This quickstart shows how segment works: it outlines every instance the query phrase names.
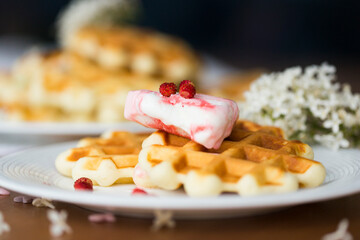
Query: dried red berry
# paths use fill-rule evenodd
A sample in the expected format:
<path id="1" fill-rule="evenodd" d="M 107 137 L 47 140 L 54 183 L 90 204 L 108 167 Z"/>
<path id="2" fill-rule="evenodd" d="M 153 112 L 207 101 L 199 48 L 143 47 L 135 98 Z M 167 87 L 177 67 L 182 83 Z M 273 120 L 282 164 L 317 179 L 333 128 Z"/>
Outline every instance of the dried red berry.
<path id="1" fill-rule="evenodd" d="M 193 85 L 195 87 L 194 83 L 189 80 L 184 80 L 180 83 L 179 88 L 179 89 L 184 85 L 189 84 Z"/>
<path id="2" fill-rule="evenodd" d="M 136 194 L 143 195 L 147 195 L 149 194 L 145 191 L 139 188 L 135 188 L 134 190 L 133 188 L 132 195 L 138 195 Z"/>
<path id="3" fill-rule="evenodd" d="M 193 98 L 195 96 L 196 92 L 195 86 L 192 84 L 184 84 L 180 87 L 179 92 L 179 94 L 183 97 L 189 99 L 189 98 Z"/>
<path id="4" fill-rule="evenodd" d="M 159 90 L 162 95 L 166 97 L 170 97 L 172 94 L 176 94 L 177 88 L 175 84 L 173 83 L 162 83 L 160 86 Z"/>
<path id="5" fill-rule="evenodd" d="M 78 179 L 74 182 L 74 186 L 75 190 L 83 190 L 92 191 L 93 189 L 93 184 L 91 180 L 91 179 L 84 177 L 82 177 Z"/>

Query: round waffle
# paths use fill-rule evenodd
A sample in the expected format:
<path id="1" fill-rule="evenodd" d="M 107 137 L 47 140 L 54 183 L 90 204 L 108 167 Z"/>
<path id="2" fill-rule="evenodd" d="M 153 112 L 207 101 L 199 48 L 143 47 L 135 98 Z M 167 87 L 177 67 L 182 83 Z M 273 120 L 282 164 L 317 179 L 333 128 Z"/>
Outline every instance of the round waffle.
<path id="1" fill-rule="evenodd" d="M 80 140 L 76 148 L 69 149 L 58 156 L 55 162 L 56 169 L 62 174 L 66 176 L 71 177 L 75 180 L 82 177 L 86 177 L 92 180 L 94 184 L 102 186 L 109 186 L 115 183 L 131 183 L 134 168 L 138 161 L 138 153 L 140 152 L 142 140 L 146 138 L 149 134 L 134 134 L 127 132 L 109 132 L 104 134 L 99 138 L 85 138 Z"/>
<path id="2" fill-rule="evenodd" d="M 232 133 L 222 144 L 218 150 L 208 149 L 190 140 L 172 135 L 162 131 L 157 131 L 144 140 L 139 157 L 139 161 L 134 174 L 134 182 L 141 187 L 157 187 L 173 191 L 183 185 L 187 194 L 191 196 L 208 196 L 217 195 L 223 192 L 236 192 L 243 196 L 294 191 L 301 187 L 317 187 L 325 180 L 325 169 L 322 164 L 313 160 L 313 151 L 308 145 L 298 141 L 289 141 L 284 139 L 282 130 L 275 127 L 263 127 L 248 121 L 238 121 Z"/>

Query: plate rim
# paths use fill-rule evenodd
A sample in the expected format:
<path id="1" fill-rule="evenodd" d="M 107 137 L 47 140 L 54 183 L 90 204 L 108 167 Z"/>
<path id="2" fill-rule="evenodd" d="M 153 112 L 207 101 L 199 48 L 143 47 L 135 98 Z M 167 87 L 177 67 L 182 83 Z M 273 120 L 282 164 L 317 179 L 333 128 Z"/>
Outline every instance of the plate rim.
<path id="1" fill-rule="evenodd" d="M 100 207 L 114 207 L 118 208 L 150 210 L 155 209 L 182 210 L 240 210 L 260 208 L 266 208 L 285 207 L 314 202 L 329 200 L 355 194 L 360 192 L 360 178 L 355 180 L 352 184 L 333 191 L 336 186 L 332 186 L 325 191 L 319 191 L 320 188 L 304 189 L 289 193 L 244 197 L 237 195 L 223 195 L 214 197 L 196 198 L 185 196 L 163 196 L 159 197 L 150 195 L 144 196 L 124 196 L 116 195 L 117 201 L 113 200 L 114 196 L 106 193 L 98 194 L 91 192 L 70 191 L 65 189 L 57 188 L 46 185 L 35 185 L 14 180 L 3 175 L 3 171 L 0 167 L 0 186 L 19 193 L 65 202 L 73 204 Z M 0 158 L 0 165 L 5 160 L 27 154 L 31 152 L 41 151 L 50 148 L 58 148 L 62 147 L 65 149 L 74 146 L 77 141 L 70 141 L 25 149 L 11 154 L 6 155 Z M 207 204 L 203 204 L 205 200 Z"/>

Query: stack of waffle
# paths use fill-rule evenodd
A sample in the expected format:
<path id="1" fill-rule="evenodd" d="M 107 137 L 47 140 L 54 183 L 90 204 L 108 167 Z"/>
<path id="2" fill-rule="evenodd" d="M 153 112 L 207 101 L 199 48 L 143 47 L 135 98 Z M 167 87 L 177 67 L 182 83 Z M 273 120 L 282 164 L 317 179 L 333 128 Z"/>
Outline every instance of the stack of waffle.
<path id="1" fill-rule="evenodd" d="M 37 52 L 33 52 L 20 59 L 14 67 L 11 76 L 1 76 L 0 81 L 0 105 L 10 120 L 41 121 L 89 121 L 114 122 L 123 120 L 123 111 L 126 95 L 129 90 L 143 89 L 156 90 L 162 82 L 169 81 L 178 82 L 184 79 L 196 79 L 199 66 L 198 60 L 193 52 L 186 44 L 181 41 L 162 34 L 132 27 L 115 28 L 93 27 L 85 27 L 80 29 L 65 41 L 64 49 L 44 54 Z"/>
<path id="2" fill-rule="evenodd" d="M 154 132 L 146 138 L 132 135 L 125 138 L 131 142 L 126 144 L 119 140 L 124 149 L 129 145 L 137 147 L 135 152 L 132 147 L 130 152 L 122 151 L 97 150 L 101 147 L 109 147 L 113 141 L 102 139 L 86 139 L 79 142 L 81 147 L 85 143 L 92 145 L 91 150 L 87 148 L 75 148 L 61 154 L 56 161 L 57 169 L 63 174 L 74 178 L 87 177 L 92 179 L 94 183 L 103 186 L 108 186 L 119 181 L 124 176 L 128 178 L 132 177 L 134 182 L 141 187 L 154 187 L 169 190 L 175 190 L 182 186 L 187 194 L 191 196 L 213 196 L 225 192 L 235 192 L 243 196 L 295 191 L 301 187 L 309 188 L 319 186 L 325 179 L 325 169 L 322 164 L 313 160 L 313 151 L 308 145 L 298 141 L 291 141 L 285 140 L 281 129 L 274 127 L 264 127 L 251 122 L 238 120 L 231 134 L 221 145 L 219 149 L 207 149 L 203 146 L 188 139 L 161 131 Z M 114 174 L 123 166 L 130 168 L 133 175 Z M 104 184 L 100 179 L 109 177 L 114 176 Z M 129 152 L 132 156 L 130 162 L 128 156 Z M 139 145 L 143 139 L 142 146 Z"/>

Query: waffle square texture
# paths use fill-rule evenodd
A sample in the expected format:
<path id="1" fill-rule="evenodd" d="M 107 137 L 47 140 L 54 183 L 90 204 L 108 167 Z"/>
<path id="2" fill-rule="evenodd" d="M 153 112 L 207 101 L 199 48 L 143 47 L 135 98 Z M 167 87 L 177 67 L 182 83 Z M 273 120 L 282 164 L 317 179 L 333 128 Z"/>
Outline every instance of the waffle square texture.
<path id="1" fill-rule="evenodd" d="M 56 169 L 65 176 L 71 177 L 75 180 L 82 177 L 86 177 L 92 180 L 95 185 L 104 186 L 109 186 L 115 183 L 132 183 L 132 177 L 134 168 L 138 161 L 138 154 L 141 149 L 141 142 L 150 134 L 135 134 L 127 132 L 110 132 L 104 133 L 100 138 L 84 138 L 79 141 L 76 148 L 69 149 L 58 156 L 55 162 Z"/>
<path id="2" fill-rule="evenodd" d="M 235 192 L 243 196 L 247 196 L 272 193 L 279 193 L 295 191 L 300 188 L 309 188 L 321 185 L 325 178 L 326 172 L 322 164 L 313 160 L 314 155 L 310 146 L 299 141 L 289 141 L 284 138 L 283 131 L 278 128 L 261 126 L 251 122 L 239 120 L 236 124 L 231 134 L 222 144 L 218 150 L 207 149 L 201 145 L 187 139 L 170 134 L 163 131 L 157 131 L 144 140 L 139 157 L 139 162 L 135 169 L 133 180 L 139 187 L 155 187 L 168 190 L 175 190 L 183 185 L 185 191 L 188 195 L 197 197 L 218 195 L 223 192 Z"/>

